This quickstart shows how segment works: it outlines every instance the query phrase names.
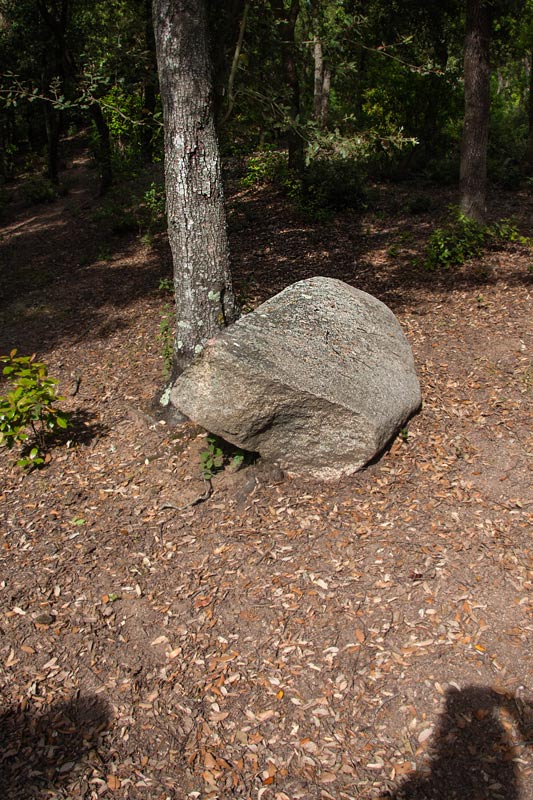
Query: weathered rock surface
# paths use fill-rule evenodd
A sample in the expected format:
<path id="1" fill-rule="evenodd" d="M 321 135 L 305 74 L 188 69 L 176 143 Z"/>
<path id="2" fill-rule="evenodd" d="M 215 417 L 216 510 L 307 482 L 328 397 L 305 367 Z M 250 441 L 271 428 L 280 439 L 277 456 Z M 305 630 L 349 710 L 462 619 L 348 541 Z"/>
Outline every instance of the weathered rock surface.
<path id="1" fill-rule="evenodd" d="M 392 311 L 379 300 L 338 280 L 318 277 L 295 283 L 231 325 L 218 337 L 210 341 L 198 359 L 177 379 L 171 394 L 171 403 L 192 420 L 239 447 L 257 452 L 290 473 L 328 479 L 355 472 L 376 456 L 420 406 L 421 397 L 411 349 Z"/>

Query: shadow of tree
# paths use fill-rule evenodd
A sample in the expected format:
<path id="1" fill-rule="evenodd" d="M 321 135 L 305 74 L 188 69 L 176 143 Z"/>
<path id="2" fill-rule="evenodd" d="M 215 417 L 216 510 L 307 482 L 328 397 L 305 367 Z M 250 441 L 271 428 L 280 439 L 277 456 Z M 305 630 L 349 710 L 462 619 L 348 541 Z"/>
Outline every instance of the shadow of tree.
<path id="1" fill-rule="evenodd" d="M 60 429 L 48 440 L 50 447 L 58 447 L 66 445 L 68 441 L 74 445 L 88 445 L 95 439 L 102 437 L 109 431 L 109 427 L 98 420 L 95 414 L 85 409 L 77 409 L 69 413 L 69 423 L 67 429 Z"/>
<path id="2" fill-rule="evenodd" d="M 528 745 L 533 733 L 533 705 L 518 700 L 510 695 L 498 693 L 486 687 L 469 686 L 461 690 L 449 689 L 446 695 L 444 708 L 437 727 L 431 749 L 428 769 L 411 777 L 392 794 L 386 795 L 396 800 L 519 800 L 520 794 L 518 769 L 514 759 L 516 755 L 516 743 L 511 736 L 514 728 Z"/>
<path id="3" fill-rule="evenodd" d="M 232 270 L 235 289 L 243 306 L 258 304 L 295 281 L 319 275 L 340 279 L 370 293 L 387 303 L 396 314 L 404 308 L 422 305 L 430 296 L 460 290 L 475 292 L 502 282 L 510 286 L 529 287 L 533 282 L 533 273 L 526 270 L 525 259 L 507 259 L 504 271 L 493 273 L 481 259 L 478 265 L 430 272 L 421 263 L 428 235 L 444 211 L 435 201 L 434 212 L 424 222 L 397 216 L 411 190 L 407 189 L 392 203 L 390 187 L 381 187 L 374 201 L 382 222 L 369 231 L 363 214 L 345 210 L 327 223 L 306 219 L 279 194 L 269 190 L 253 192 L 252 197 L 229 202 L 229 233 L 233 259 Z M 172 272 L 170 251 L 165 236 L 156 237 L 150 249 L 141 250 L 135 234 L 115 235 L 94 219 L 95 201 L 87 196 L 85 205 L 58 203 L 52 208 L 36 208 L 0 227 L 0 352 L 16 348 L 21 352 L 45 353 L 64 343 L 76 343 L 108 338 L 132 325 L 131 309 L 161 300 L 157 287 L 161 278 L 171 279 Z M 386 252 L 402 248 L 402 236 L 407 233 L 412 239 L 404 255 L 394 259 Z"/>
<path id="4" fill-rule="evenodd" d="M 106 435 L 110 428 L 103 423 L 98 421 L 95 414 L 83 409 L 77 409 L 69 413 L 69 423 L 66 429 L 57 429 L 52 433 L 48 432 L 45 436 L 45 452 L 66 446 L 75 446 L 88 445 L 93 441 Z M 31 437 L 24 442 L 19 455 L 27 456 L 36 443 L 36 439 Z M 47 460 L 43 466 L 47 466 Z"/>
<path id="5" fill-rule="evenodd" d="M 365 219 L 360 212 L 345 211 L 324 225 L 303 220 L 275 194 L 270 199 L 258 193 L 249 199 L 234 202 L 235 217 L 229 221 L 230 240 L 234 246 L 233 278 L 237 292 L 263 301 L 293 282 L 318 275 L 340 279 L 381 299 L 396 313 L 407 307 L 415 306 L 429 297 L 457 291 L 477 292 L 499 284 L 527 288 L 533 284 L 533 273 L 527 270 L 523 259 L 514 260 L 507 255 L 519 246 L 511 244 L 491 248 L 491 254 L 499 250 L 506 269 L 496 272 L 488 266 L 488 249 L 478 261 L 449 269 L 429 270 L 423 264 L 427 239 L 440 216 L 436 206 L 433 220 L 427 219 L 422 225 L 418 220 L 403 217 L 395 211 L 390 220 L 369 234 L 365 230 Z M 389 249 L 402 249 L 401 238 L 406 231 L 412 239 L 406 246 L 406 255 L 395 257 L 386 254 Z M 270 213 L 265 215 L 265 203 Z"/>
<path id="6" fill-rule="evenodd" d="M 88 760 L 91 754 L 105 760 L 102 744 L 103 734 L 110 725 L 111 715 L 108 705 L 99 697 L 93 695 L 75 696 L 69 701 L 54 704 L 44 713 L 38 714 L 13 708 L 3 712 L 0 716 L 0 796 L 5 800 L 38 800 L 54 796 L 72 779 L 73 775 L 79 780 L 93 767 Z"/>

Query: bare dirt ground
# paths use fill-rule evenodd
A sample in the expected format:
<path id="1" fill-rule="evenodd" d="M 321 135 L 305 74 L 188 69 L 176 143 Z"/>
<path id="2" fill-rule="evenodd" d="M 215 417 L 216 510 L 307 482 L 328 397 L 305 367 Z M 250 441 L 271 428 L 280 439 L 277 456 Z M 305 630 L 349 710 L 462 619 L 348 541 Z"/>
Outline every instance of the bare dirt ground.
<path id="1" fill-rule="evenodd" d="M 49 466 L 24 477 L 4 450 L 0 467 L 0 796 L 6 800 L 220 798 L 350 800 L 382 797 L 411 800 L 533 800 L 533 489 L 531 484 L 533 363 L 532 256 L 524 246 L 509 245 L 451 272 L 427 272 L 420 264 L 425 241 L 453 199 L 453 191 L 409 185 L 376 187 L 366 213 L 343 213 L 328 225 L 308 223 L 270 191 L 234 192 L 229 204 L 235 284 L 243 302 L 251 307 L 297 279 L 319 274 L 338 277 L 376 295 L 394 309 L 413 348 L 424 395 L 423 410 L 379 462 L 353 478 L 329 485 L 289 478 L 259 463 L 235 474 L 216 477 L 210 499 L 190 506 L 203 490 L 198 454 L 204 440 L 192 423 L 175 429 L 144 413 L 162 380 L 163 363 L 158 333 L 166 300 L 157 285 L 171 270 L 164 240 L 142 245 L 135 236 L 109 237 L 95 218 L 95 178 L 80 155 L 63 175 L 71 192 L 54 204 L 13 211 L 3 219 L 0 244 L 0 352 L 36 353 L 58 380 L 74 422 L 68 440 L 54 448 Z M 533 201 L 526 192 L 491 196 L 493 217 L 516 215 L 524 232 L 532 231 Z M 432 197 L 431 214 L 408 214 L 408 200 L 422 192 Z"/>

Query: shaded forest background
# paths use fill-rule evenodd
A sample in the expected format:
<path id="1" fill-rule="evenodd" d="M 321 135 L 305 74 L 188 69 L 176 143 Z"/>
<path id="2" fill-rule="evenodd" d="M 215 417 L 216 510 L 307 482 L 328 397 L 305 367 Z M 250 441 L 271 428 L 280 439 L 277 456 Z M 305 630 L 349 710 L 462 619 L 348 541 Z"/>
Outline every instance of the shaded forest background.
<path id="1" fill-rule="evenodd" d="M 254 2 L 233 0 L 224 4 L 210 3 L 212 56 L 220 145 L 226 164 L 239 167 L 248 183 L 275 182 L 297 203 L 316 216 L 365 203 L 365 183 L 374 178 L 401 180 L 413 177 L 440 184 L 452 184 L 459 179 L 461 137 L 464 118 L 464 54 L 467 7 L 484 7 L 490 18 L 490 128 L 487 171 L 492 186 L 519 187 L 531 179 L 533 167 L 532 89 L 533 7 L 530 0 L 495 2 L 362 2 L 331 0 Z M 145 175 L 143 204 L 162 202 L 163 186 L 151 167 L 163 159 L 162 120 L 150 2 L 146 0 L 21 0 L 2 0 L 0 7 L 0 208 L 14 199 L 9 185 L 17 177 L 28 176 L 22 197 L 28 202 L 51 199 L 61 191 L 59 176 L 64 138 L 90 125 L 91 151 L 99 170 L 102 194 L 126 180 Z M 123 214 L 122 226 L 139 224 L 132 215 Z"/>

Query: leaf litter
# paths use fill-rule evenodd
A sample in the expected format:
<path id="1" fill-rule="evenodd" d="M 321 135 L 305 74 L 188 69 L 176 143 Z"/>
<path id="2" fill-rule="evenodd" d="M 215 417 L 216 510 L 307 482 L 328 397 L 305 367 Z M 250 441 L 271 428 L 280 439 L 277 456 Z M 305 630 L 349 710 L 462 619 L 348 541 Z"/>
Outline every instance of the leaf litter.
<path id="1" fill-rule="evenodd" d="M 43 264 L 59 251 L 63 265 L 52 284 L 40 288 L 39 301 L 51 307 L 42 315 L 31 292 L 16 299 L 29 309 L 24 331 L 4 313 L 3 349 L 36 350 L 64 383 L 76 368 L 82 376 L 70 405 L 87 413 L 84 440 L 54 451 L 50 466 L 23 479 L 4 459 L 1 470 L 0 675 L 2 714 L 0 786 L 4 798 L 156 798 L 262 798 L 266 800 L 452 797 L 533 798 L 533 599 L 531 456 L 531 284 L 527 253 L 516 246 L 444 275 L 425 274 L 403 250 L 392 260 L 386 253 L 401 231 L 412 224 L 398 200 L 382 189 L 378 206 L 366 212 L 367 238 L 349 234 L 356 222 L 347 214 L 317 232 L 268 191 L 231 200 L 258 223 L 231 230 L 236 286 L 255 304 L 292 281 L 318 273 L 343 278 L 385 300 L 397 314 L 412 345 L 423 389 L 424 409 L 380 461 L 353 478 L 329 485 L 288 478 L 260 463 L 232 475 L 214 477 L 210 497 L 192 506 L 203 484 L 197 457 L 201 433 L 193 424 L 175 428 L 157 421 L 146 411 L 162 371 L 156 336 L 162 302 L 155 289 L 167 254 L 162 241 L 150 249 L 128 239 L 119 241 L 112 261 L 78 267 L 79 247 L 99 234 L 88 222 L 75 249 L 52 222 L 46 244 L 27 234 L 17 232 L 15 249 L 7 222 L 2 243 L 16 272 L 29 250 Z M 502 193 L 496 215 L 532 214 L 527 201 Z M 85 211 L 70 197 L 60 200 L 64 222 L 70 231 Z M 68 311 L 88 304 L 93 310 L 76 326 Z M 410 247 L 422 247 L 429 230 L 415 229 Z M 438 196 L 444 209 L 450 199 L 443 190 Z"/>

